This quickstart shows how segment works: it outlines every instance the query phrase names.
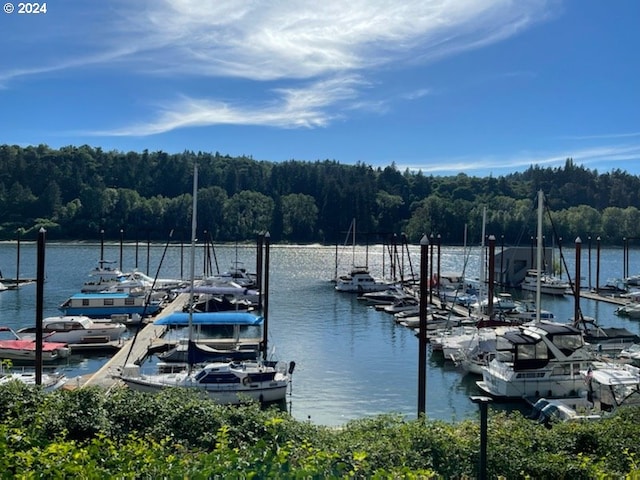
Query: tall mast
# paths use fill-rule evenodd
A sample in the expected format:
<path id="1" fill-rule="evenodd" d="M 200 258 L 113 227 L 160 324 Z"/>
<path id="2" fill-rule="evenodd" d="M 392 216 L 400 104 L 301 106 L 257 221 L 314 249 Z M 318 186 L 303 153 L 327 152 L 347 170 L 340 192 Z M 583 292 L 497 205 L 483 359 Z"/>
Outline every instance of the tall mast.
<path id="1" fill-rule="evenodd" d="M 537 256 L 536 260 L 537 264 L 536 289 L 536 323 L 540 323 L 541 305 L 541 286 L 542 264 L 542 254 L 543 248 L 542 235 L 543 213 L 543 194 L 542 190 L 538 190 L 537 233 Z"/>
<path id="2" fill-rule="evenodd" d="M 479 290 L 479 298 L 478 302 L 482 312 L 482 303 L 484 299 L 485 291 L 485 264 L 484 266 L 485 259 L 485 255 L 486 215 L 486 206 L 483 207 L 482 228 L 481 246 L 480 253 L 480 257 Z M 488 297 L 487 299 L 487 305 L 488 303 Z"/>
<path id="3" fill-rule="evenodd" d="M 197 200 L 198 178 L 198 168 L 197 163 L 194 166 L 193 189 L 192 219 L 191 230 L 191 240 L 190 285 L 189 308 L 188 325 L 188 348 L 189 350 L 187 354 L 189 373 L 193 364 L 190 353 L 193 340 L 193 330 L 192 326 L 194 305 L 195 263 L 195 250 L 197 227 Z"/>
<path id="4" fill-rule="evenodd" d="M 352 223 L 352 266 L 355 267 L 356 265 L 355 259 L 356 243 L 356 220 L 357 219 L 353 218 Z"/>

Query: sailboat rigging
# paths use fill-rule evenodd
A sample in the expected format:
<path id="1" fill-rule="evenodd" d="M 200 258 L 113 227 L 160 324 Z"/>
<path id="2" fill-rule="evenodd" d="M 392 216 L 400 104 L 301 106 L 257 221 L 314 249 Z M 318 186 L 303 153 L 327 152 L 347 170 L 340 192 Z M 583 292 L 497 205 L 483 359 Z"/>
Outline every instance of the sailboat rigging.
<path id="1" fill-rule="evenodd" d="M 126 364 L 119 377 L 130 388 L 139 391 L 155 393 L 168 388 L 187 388 L 205 393 L 213 400 L 222 404 L 239 404 L 248 401 L 257 401 L 264 403 L 284 401 L 295 363 L 274 362 L 258 359 L 248 360 L 216 361 L 204 364 L 195 363 L 194 353 L 193 327 L 195 316 L 201 314 L 193 312 L 195 288 L 195 251 L 197 224 L 197 204 L 198 170 L 196 163 L 194 170 L 190 268 L 190 284 L 188 314 L 188 340 L 187 367 L 177 373 L 173 372 L 169 373 L 159 372 L 148 374 L 142 373 L 139 365 Z"/>
<path id="2" fill-rule="evenodd" d="M 355 217 L 352 221 L 349 231 L 352 235 L 352 267 L 348 274 L 336 277 L 336 281 L 335 290 L 341 292 L 346 292 L 362 294 L 363 293 L 384 291 L 390 287 L 393 283 L 378 279 L 371 275 L 367 262 L 362 266 L 357 266 L 355 261 L 356 245 Z"/>

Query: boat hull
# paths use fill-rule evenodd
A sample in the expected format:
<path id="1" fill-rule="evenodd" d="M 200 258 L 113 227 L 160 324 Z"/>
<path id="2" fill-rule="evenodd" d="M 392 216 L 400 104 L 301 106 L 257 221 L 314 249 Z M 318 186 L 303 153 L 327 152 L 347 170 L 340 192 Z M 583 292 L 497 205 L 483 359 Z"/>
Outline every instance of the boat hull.
<path id="1" fill-rule="evenodd" d="M 31 363 L 36 360 L 36 354 L 35 349 L 31 350 L 9 349 L 0 347 L 0 358 L 13 361 L 14 362 L 24 362 Z M 66 348 L 61 348 L 51 351 L 42 351 L 42 361 L 46 363 L 52 363 L 66 358 L 70 355 L 71 349 L 64 347 Z"/>
<path id="2" fill-rule="evenodd" d="M 0 373 L 0 385 L 5 385 L 13 381 L 18 381 L 30 386 L 40 386 L 45 392 L 51 392 L 64 386 L 67 381 L 66 375 L 54 373 L 50 374 L 43 373 L 41 376 L 41 383 L 38 385 L 36 382 L 36 376 L 35 372 L 14 372 L 12 373 Z"/>
<path id="3" fill-rule="evenodd" d="M 123 370 L 118 377 L 130 388 L 142 392 L 157 393 L 163 390 L 173 388 L 190 389 L 204 393 L 215 402 L 222 404 L 239 404 L 255 401 L 263 403 L 278 402 L 285 399 L 290 377 L 286 372 L 286 365 L 283 363 L 245 361 L 241 362 L 216 362 L 199 366 L 195 366 L 175 372 L 146 374 L 142 372 L 139 366 L 134 364 L 125 366 Z M 294 363 L 289 365 L 289 372 L 293 371 Z"/>
<path id="4" fill-rule="evenodd" d="M 160 374 L 156 375 L 146 375 L 138 378 L 120 377 L 123 382 L 130 388 L 137 391 L 149 393 L 158 393 L 169 388 L 186 388 L 206 393 L 208 397 L 217 403 L 229 405 L 236 405 L 256 401 L 262 403 L 271 403 L 283 401 L 286 397 L 288 380 L 284 379 L 265 382 L 248 383 L 247 385 L 239 384 L 212 384 L 204 386 L 195 383 L 188 380 L 189 377 L 181 377 L 181 374 Z"/>
<path id="5" fill-rule="evenodd" d="M 145 308 L 144 306 L 137 307 L 123 306 L 119 307 L 115 306 L 113 307 L 68 307 L 60 310 L 66 315 L 85 315 L 92 318 L 106 318 L 115 315 L 153 315 L 160 311 L 158 307 L 149 306 Z"/>
<path id="6" fill-rule="evenodd" d="M 496 399 L 504 399 L 504 400 L 547 397 L 563 397 L 574 396 L 580 391 L 585 389 L 585 383 L 578 370 L 589 368 L 589 363 L 583 364 L 576 364 L 574 375 L 553 375 L 553 369 L 542 370 L 514 372 L 501 376 L 496 374 L 495 368 L 492 369 L 492 375 L 487 375 L 486 366 L 482 368 L 483 380 L 476 382 L 477 386 L 485 393 Z"/>

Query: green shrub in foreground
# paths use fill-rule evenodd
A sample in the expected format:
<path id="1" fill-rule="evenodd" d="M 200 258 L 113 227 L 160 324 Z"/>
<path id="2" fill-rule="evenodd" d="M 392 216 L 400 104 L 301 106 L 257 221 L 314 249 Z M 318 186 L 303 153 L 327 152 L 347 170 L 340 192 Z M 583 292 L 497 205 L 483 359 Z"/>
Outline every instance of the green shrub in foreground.
<path id="1" fill-rule="evenodd" d="M 230 407 L 217 405 L 193 392 L 174 390 L 155 395 L 146 395 L 123 388 L 107 393 L 100 388 L 88 388 L 45 394 L 37 389 L 14 383 L 0 388 L 0 478 L 214 478 L 471 478 L 477 475 L 480 431 L 476 420 L 451 423 L 422 419 L 407 421 L 397 414 L 382 415 L 350 422 L 339 430 L 297 421 L 279 409 L 262 409 L 257 405 Z M 555 479 L 636 478 L 640 473 L 636 461 L 640 447 L 640 409 L 626 409 L 609 419 L 588 423 L 564 423 L 548 429 L 516 414 L 490 412 L 488 426 L 488 478 L 551 478 Z"/>

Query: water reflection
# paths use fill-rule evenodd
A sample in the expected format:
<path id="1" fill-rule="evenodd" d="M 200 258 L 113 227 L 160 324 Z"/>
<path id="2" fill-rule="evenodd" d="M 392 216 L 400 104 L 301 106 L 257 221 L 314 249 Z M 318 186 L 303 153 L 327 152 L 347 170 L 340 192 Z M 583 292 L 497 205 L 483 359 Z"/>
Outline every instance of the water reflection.
<path id="1" fill-rule="evenodd" d="M 277 246 L 272 246 L 270 278 L 269 344 L 278 359 L 297 362 L 287 408 L 296 418 L 326 425 L 340 425 L 347 421 L 379 413 L 398 413 L 414 419 L 417 413 L 418 342 L 413 331 L 396 324 L 391 316 L 362 304 L 354 295 L 336 293 L 330 280 L 335 274 L 335 248 L 331 246 Z M 473 375 L 463 375 L 439 354 L 428 350 L 426 407 L 428 418 L 450 421 L 477 416 L 478 407 L 469 400 L 469 396 L 479 394 Z M 50 244 L 46 250 L 45 316 L 58 315 L 58 305 L 78 290 L 98 260 L 99 244 Z M 27 285 L 18 290 L 1 292 L 2 324 L 16 328 L 35 324 L 35 285 Z M 466 276 L 477 278 L 479 262 L 477 249 L 470 254 L 460 247 L 447 247 L 442 249 L 441 268 L 443 272 L 462 272 L 466 261 Z M 583 314 L 595 317 L 605 326 L 620 326 L 640 334 L 640 322 L 615 317 L 613 305 L 581 300 Z M 68 376 L 85 375 L 95 372 L 104 364 L 108 354 L 72 355 L 63 366 Z M 216 247 L 216 261 L 223 269 L 237 259 L 249 266 L 255 264 L 255 245 Z M 170 247 L 159 271 L 161 277 L 176 277 L 187 270 L 187 262 L 178 245 Z M 542 307 L 554 312 L 558 321 L 567 321 L 573 316 L 574 302 L 572 298 L 544 297 Z M 601 279 L 615 277 L 621 254 L 619 250 L 604 250 L 602 254 Z M 22 244 L 21 269 L 25 276 L 32 276 L 35 271 L 35 244 Z M 15 244 L 1 243 L 0 248 L 0 266 L 7 272 L 15 266 Z M 368 260 L 371 272 L 381 272 L 383 263 L 382 248 L 369 248 Z M 149 269 L 155 275 L 165 245 L 151 245 Z M 135 244 L 126 244 L 123 253 L 124 269 L 135 264 Z M 119 245 L 109 244 L 105 246 L 105 259 L 119 259 Z M 494 404 L 491 408 L 504 409 L 520 408 L 515 404 Z M 419 263 L 418 246 L 412 248 L 414 269 Z M 202 251 L 197 251 L 196 266 L 204 265 Z M 573 268 L 571 251 L 567 255 L 569 269 Z M 342 266 L 347 268 L 351 255 Z M 583 270 L 587 274 L 585 254 Z M 364 257 L 364 247 L 358 251 Z"/>

